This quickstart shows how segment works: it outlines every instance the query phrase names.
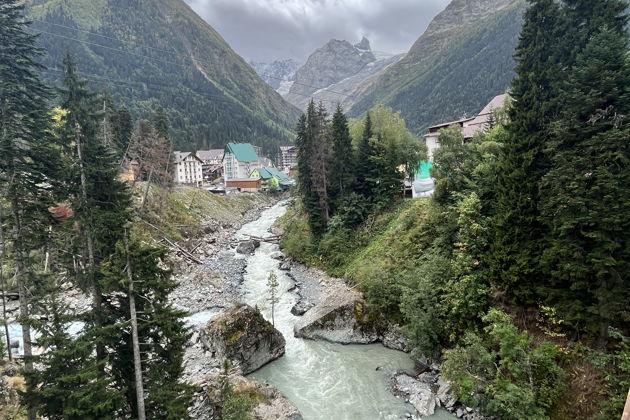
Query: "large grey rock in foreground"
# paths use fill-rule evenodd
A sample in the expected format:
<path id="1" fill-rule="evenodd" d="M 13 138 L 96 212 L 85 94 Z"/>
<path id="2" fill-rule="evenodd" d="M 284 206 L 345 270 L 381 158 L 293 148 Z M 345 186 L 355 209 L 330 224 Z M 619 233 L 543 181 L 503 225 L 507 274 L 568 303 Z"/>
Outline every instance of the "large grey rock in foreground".
<path id="1" fill-rule="evenodd" d="M 247 305 L 241 305 L 229 309 L 211 320 L 201 329 L 200 338 L 205 348 L 212 353 L 212 357 L 220 361 L 227 359 L 231 361 L 233 365 L 238 366 L 244 375 L 251 373 L 269 362 L 281 357 L 285 351 L 285 340 L 281 333 L 277 330 L 267 321 L 263 317 L 260 312 Z"/>
<path id="2" fill-rule="evenodd" d="M 366 344 L 375 342 L 380 339 L 377 326 L 377 321 L 367 314 L 365 303 L 360 293 L 355 291 L 337 291 L 322 298 L 320 302 L 307 312 L 294 326 L 294 336 L 309 339 L 320 339 L 343 344 Z"/>

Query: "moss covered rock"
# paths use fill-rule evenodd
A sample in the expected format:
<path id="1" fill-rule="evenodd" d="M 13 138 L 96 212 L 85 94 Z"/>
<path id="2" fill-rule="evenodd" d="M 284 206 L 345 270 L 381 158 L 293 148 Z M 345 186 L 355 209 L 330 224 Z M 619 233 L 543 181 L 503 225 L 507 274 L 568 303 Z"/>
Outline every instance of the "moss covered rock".
<path id="1" fill-rule="evenodd" d="M 281 357 L 285 351 L 285 340 L 281 333 L 265 320 L 260 312 L 247 305 L 240 305 L 231 308 L 211 320 L 201 329 L 200 338 L 205 348 L 211 352 L 212 357 L 220 361 L 225 359 L 229 360 L 234 366 L 238 366 L 244 375 L 253 372 L 269 362 Z"/>

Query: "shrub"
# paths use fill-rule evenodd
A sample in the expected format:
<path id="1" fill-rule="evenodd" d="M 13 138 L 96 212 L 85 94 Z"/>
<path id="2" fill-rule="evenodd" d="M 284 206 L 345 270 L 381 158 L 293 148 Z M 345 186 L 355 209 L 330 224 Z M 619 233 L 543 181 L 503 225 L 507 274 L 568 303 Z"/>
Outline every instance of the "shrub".
<path id="1" fill-rule="evenodd" d="M 496 309 L 491 309 L 483 319 L 487 325 L 483 337 L 470 333 L 465 337 L 464 344 L 445 352 L 444 374 L 454 383 L 453 389 L 458 397 L 467 404 L 480 407 L 487 413 L 507 420 L 524 418 L 533 419 L 544 419 L 564 391 L 564 372 L 559 364 L 560 352 L 554 344 L 545 341 L 537 346 L 526 332 L 520 333 L 508 315 Z"/>

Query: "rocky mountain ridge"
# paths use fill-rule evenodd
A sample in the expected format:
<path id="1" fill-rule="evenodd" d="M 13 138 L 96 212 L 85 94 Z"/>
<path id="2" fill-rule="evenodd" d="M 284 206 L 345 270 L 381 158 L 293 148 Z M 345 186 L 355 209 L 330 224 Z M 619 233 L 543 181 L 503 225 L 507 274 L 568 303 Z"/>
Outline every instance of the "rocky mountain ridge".
<path id="1" fill-rule="evenodd" d="M 298 108 L 304 109 L 312 97 L 317 101 L 323 101 L 329 109 L 333 109 L 337 102 L 343 103 L 346 97 L 350 95 L 356 87 L 398 60 L 401 57 L 372 51 L 369 40 L 364 37 L 361 41 L 353 45 L 349 41 L 332 39 L 312 54 L 304 65 L 296 73 L 294 82 L 284 98 Z"/>

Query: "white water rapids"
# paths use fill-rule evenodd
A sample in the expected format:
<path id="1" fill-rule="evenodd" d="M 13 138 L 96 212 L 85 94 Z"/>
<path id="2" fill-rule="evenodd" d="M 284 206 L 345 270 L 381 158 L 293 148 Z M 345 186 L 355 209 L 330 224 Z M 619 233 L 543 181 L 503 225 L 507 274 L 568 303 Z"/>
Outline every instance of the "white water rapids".
<path id="1" fill-rule="evenodd" d="M 408 354 L 385 348 L 381 344 L 367 345 L 343 345 L 320 341 L 306 340 L 294 337 L 293 328 L 299 318 L 291 314 L 290 310 L 297 300 L 297 296 L 289 291 L 294 282 L 282 271 L 278 269 L 278 261 L 271 258 L 271 254 L 279 250 L 278 245 L 263 242 L 253 255 L 247 258 L 247 269 L 243 286 L 245 303 L 259 307 L 267 320 L 271 321 L 271 310 L 268 298 L 267 278 L 270 272 L 275 272 L 279 281 L 280 302 L 275 306 L 275 326 L 286 338 L 286 355 L 268 364 L 251 375 L 254 379 L 272 384 L 291 400 L 301 412 L 305 420 L 357 420 L 398 419 L 405 418 L 408 413 L 415 413 L 413 407 L 391 394 L 388 389 L 388 382 L 393 373 L 398 370 L 413 371 L 414 364 Z M 243 226 L 236 237 L 243 240 L 248 235 L 260 237 L 270 236 L 269 228 L 287 210 L 283 202 L 263 212 L 258 220 Z M 438 411 L 431 419 L 454 419 L 452 415 L 444 411 Z"/>

